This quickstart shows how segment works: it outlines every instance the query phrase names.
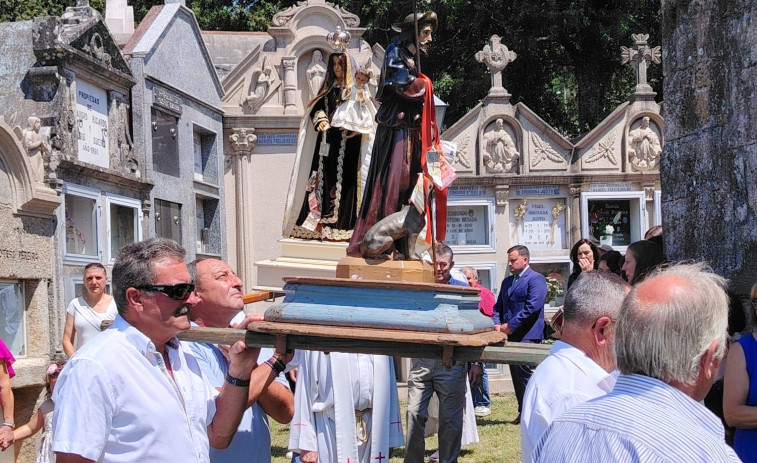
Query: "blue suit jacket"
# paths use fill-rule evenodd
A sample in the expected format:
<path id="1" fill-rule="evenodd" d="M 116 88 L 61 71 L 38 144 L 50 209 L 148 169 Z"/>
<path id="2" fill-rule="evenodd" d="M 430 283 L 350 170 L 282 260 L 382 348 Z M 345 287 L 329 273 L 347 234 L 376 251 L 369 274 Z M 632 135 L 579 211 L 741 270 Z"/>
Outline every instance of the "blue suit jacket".
<path id="1" fill-rule="evenodd" d="M 507 277 L 503 282 L 496 302 L 494 306 L 493 320 L 496 325 L 507 323 L 512 333 L 507 337 L 511 341 L 530 341 L 543 339 L 544 321 L 544 313 L 543 309 L 547 292 L 546 281 L 543 276 L 529 267 L 523 271 L 515 286 L 513 286 L 514 276 Z"/>

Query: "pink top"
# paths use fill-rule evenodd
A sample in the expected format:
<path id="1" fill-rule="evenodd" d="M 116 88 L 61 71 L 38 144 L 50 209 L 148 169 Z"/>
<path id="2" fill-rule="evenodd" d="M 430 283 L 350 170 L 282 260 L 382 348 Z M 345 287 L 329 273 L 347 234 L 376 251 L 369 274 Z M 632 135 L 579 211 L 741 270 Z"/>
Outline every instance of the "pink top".
<path id="1" fill-rule="evenodd" d="M 16 375 L 11 365 L 15 360 L 14 356 L 11 353 L 6 346 L 4 342 L 0 338 L 0 359 L 6 364 L 10 378 L 12 378 Z"/>
<path id="2" fill-rule="evenodd" d="M 496 300 L 492 292 L 479 284 L 475 284 L 475 288 L 480 289 L 480 296 L 481 300 L 479 306 L 481 312 L 485 315 L 491 317 L 493 314 L 493 310 Z"/>

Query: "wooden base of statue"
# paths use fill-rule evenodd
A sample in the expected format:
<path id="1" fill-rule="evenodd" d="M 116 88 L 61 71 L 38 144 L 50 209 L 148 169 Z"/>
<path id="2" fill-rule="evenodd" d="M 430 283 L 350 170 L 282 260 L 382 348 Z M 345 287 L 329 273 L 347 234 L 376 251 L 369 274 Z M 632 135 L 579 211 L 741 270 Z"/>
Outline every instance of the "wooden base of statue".
<path id="1" fill-rule="evenodd" d="M 343 257 L 339 262 L 336 269 L 336 277 L 345 279 L 360 280 L 394 281 L 405 282 L 435 283 L 433 266 L 427 263 L 411 260 L 391 260 L 369 259 L 350 257 Z"/>
<path id="2" fill-rule="evenodd" d="M 266 321 L 272 322 L 372 328 L 441 333 L 472 334 L 490 331 L 494 328 L 492 320 L 480 312 L 478 290 L 474 288 L 442 284 L 399 281 L 349 279 L 336 278 L 286 278 L 284 289 L 285 297 L 283 301 L 268 308 L 264 315 Z"/>

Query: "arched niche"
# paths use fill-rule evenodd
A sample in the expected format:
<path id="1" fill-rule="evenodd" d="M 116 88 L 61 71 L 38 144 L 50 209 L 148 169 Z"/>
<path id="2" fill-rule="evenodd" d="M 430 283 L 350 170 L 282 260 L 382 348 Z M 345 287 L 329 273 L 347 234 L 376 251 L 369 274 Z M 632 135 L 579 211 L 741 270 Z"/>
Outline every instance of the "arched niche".
<path id="1" fill-rule="evenodd" d="M 0 191 L 8 191 L 11 197 L 6 199 L 2 202 L 11 207 L 14 213 L 21 212 L 45 215 L 51 215 L 60 203 L 60 198 L 55 191 L 40 183 L 35 182 L 31 164 L 21 142 L 15 135 L 13 130 L 6 122 L 4 117 L 0 116 L 0 162 L 2 162 L 2 171 L 0 171 Z"/>

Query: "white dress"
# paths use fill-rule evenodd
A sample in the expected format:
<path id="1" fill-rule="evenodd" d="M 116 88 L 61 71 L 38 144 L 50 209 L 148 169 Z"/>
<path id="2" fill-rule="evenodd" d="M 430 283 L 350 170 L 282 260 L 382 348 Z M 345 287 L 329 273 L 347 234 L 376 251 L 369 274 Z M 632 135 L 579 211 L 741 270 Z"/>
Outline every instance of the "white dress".
<path id="1" fill-rule="evenodd" d="M 94 336 L 101 332 L 100 327 L 102 322 L 108 320 L 113 321 L 117 314 L 117 308 L 114 300 L 112 300 L 106 312 L 101 313 L 97 312 L 87 303 L 83 297 L 78 297 L 69 304 L 66 312 L 74 317 L 74 325 L 76 332 L 76 336 L 75 349 L 77 350 Z"/>
<path id="2" fill-rule="evenodd" d="M 34 463 L 54 463 L 56 460 L 55 454 L 52 449 L 53 435 L 52 423 L 54 408 L 54 402 L 50 399 L 46 399 L 40 406 L 40 411 L 44 417 L 44 435 L 41 442 L 38 456 Z"/>
<path id="3" fill-rule="evenodd" d="M 343 93 L 344 102 L 338 106 L 332 118 L 330 125 L 365 134 L 375 133 L 375 124 L 376 108 L 373 103 L 370 92 L 366 87 L 359 88 L 353 84 L 349 90 L 349 96 L 346 90 Z"/>

